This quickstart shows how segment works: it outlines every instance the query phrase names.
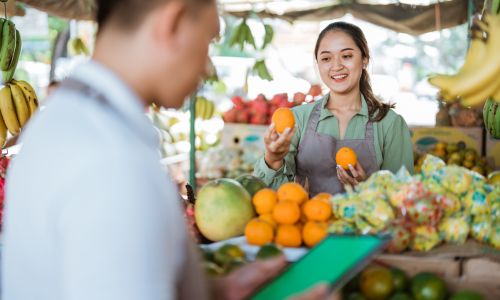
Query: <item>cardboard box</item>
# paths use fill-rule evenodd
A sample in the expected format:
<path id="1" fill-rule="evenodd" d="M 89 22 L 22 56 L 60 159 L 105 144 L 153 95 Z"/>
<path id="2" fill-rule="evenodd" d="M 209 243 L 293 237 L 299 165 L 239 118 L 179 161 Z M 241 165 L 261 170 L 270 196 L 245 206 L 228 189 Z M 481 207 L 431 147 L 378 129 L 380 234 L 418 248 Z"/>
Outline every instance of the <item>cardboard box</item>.
<path id="1" fill-rule="evenodd" d="M 242 147 L 251 146 L 255 146 L 263 150 L 265 149 L 264 138 L 264 134 L 268 126 L 262 125 L 239 124 L 229 123 L 225 123 L 223 128 L 221 141 L 223 146 L 230 147 L 238 146 Z"/>
<path id="2" fill-rule="evenodd" d="M 478 154 L 482 155 L 483 151 L 483 129 L 480 127 L 415 127 L 411 128 L 412 141 L 414 146 L 414 150 L 419 153 L 426 152 L 434 147 L 435 144 L 439 142 L 452 143 L 464 142 L 467 148 L 472 148 L 476 150 Z"/>
<path id="3" fill-rule="evenodd" d="M 500 170 L 500 141 L 499 139 L 495 139 L 488 133 L 486 137 L 486 155 L 489 161 L 491 161 L 492 165 L 493 166 L 495 170 Z"/>

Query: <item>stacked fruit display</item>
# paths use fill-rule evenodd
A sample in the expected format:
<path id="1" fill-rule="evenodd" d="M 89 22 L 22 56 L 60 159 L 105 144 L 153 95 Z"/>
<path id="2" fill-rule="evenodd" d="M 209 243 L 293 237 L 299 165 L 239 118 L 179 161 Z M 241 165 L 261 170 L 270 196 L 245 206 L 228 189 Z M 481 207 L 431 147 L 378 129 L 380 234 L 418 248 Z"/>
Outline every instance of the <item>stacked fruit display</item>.
<path id="1" fill-rule="evenodd" d="M 2 83 L 4 84 L 0 89 L 0 147 L 3 147 L 7 138 L 7 130 L 14 136 L 20 133 L 21 129 L 37 109 L 38 105 L 38 101 L 33 88 L 26 81 L 16 81 L 12 79 L 18 64 L 22 46 L 20 33 L 16 28 L 14 23 L 6 19 L 0 19 L 0 29 L 1 27 L 0 38 L 1 43 L 0 52 L 0 68 L 2 72 Z"/>
<path id="2" fill-rule="evenodd" d="M 484 299 L 479 292 L 465 290 L 454 293 L 450 293 L 444 280 L 435 274 L 428 272 L 421 272 L 410 278 L 401 270 L 396 268 L 387 268 L 383 266 L 373 265 L 368 267 L 364 270 L 343 288 L 343 299 L 352 300 L 409 300 L 413 299 L 424 300 L 480 300 Z"/>
<path id="3" fill-rule="evenodd" d="M 268 100 L 264 95 L 258 95 L 254 100 L 246 101 L 241 97 L 236 96 L 231 99 L 233 103 L 234 107 L 223 114 L 224 121 L 228 123 L 238 123 L 258 125 L 270 125 L 272 116 L 277 109 L 282 107 L 291 108 L 307 102 L 307 99 L 312 100 L 321 95 L 321 87 L 316 85 L 312 85 L 307 95 L 300 92 L 294 94 L 292 99 L 289 100 L 287 93 L 274 95 L 272 99 Z"/>
<path id="4" fill-rule="evenodd" d="M 21 130 L 30 118 L 36 111 L 38 108 L 38 101 L 34 90 L 28 82 L 12 80 L 1 88 L 0 89 L 0 145 L 3 146 L 7 137 L 7 130 L 14 136 L 19 134 Z"/>
<path id="5" fill-rule="evenodd" d="M 492 136 L 500 139 L 500 114 L 498 113 L 498 102 L 500 102 L 500 80 L 498 74 L 500 71 L 500 55 L 498 51 L 498 46 L 500 43 L 500 15 L 495 11 L 491 14 L 484 14 L 482 20 L 475 20 L 475 28 L 473 31 L 471 44 L 463 65 L 456 75 L 437 75 L 429 78 L 429 82 L 440 89 L 442 97 L 447 101 L 452 102 L 459 99 L 464 106 L 481 106 L 487 100 L 484 110 L 484 114 L 485 126 Z"/>
<path id="6" fill-rule="evenodd" d="M 446 143 L 440 142 L 435 144 L 434 148 L 429 151 L 429 153 L 442 159 L 449 165 L 458 165 L 474 171 L 482 175 L 486 175 L 492 172 L 492 168 L 488 163 L 486 157 L 480 157 L 475 149 L 467 148 L 464 143 Z M 421 170 L 421 167 L 427 154 L 427 153 L 415 154 L 415 170 L 418 174 Z"/>
<path id="7" fill-rule="evenodd" d="M 299 247 L 304 244 L 309 247 L 312 247 L 322 240 L 327 234 L 327 229 L 331 220 L 332 210 L 329 202 L 332 195 L 324 193 L 318 195 L 310 200 L 306 191 L 298 183 L 284 183 L 277 191 L 267 188 L 260 190 L 253 196 L 252 201 L 253 205 L 258 216 L 250 221 L 245 228 L 245 235 L 248 243 L 252 245 L 263 245 L 274 242 L 278 245 L 285 247 Z"/>
<path id="8" fill-rule="evenodd" d="M 376 172 L 365 182 L 357 186 L 356 191 L 350 191 L 332 198 L 334 216 L 337 220 L 330 226 L 329 231 L 336 233 L 357 233 L 361 234 L 386 232 L 394 236 L 388 251 L 395 253 L 405 251 L 408 247 L 416 251 L 429 251 L 444 241 L 456 244 L 463 244 L 469 236 L 480 242 L 487 243 L 496 248 L 500 248 L 500 185 L 488 184 L 484 176 L 459 166 L 446 166 L 445 162 L 429 154 L 422 165 L 420 174 L 412 176 L 403 169 L 395 175 L 387 171 Z"/>

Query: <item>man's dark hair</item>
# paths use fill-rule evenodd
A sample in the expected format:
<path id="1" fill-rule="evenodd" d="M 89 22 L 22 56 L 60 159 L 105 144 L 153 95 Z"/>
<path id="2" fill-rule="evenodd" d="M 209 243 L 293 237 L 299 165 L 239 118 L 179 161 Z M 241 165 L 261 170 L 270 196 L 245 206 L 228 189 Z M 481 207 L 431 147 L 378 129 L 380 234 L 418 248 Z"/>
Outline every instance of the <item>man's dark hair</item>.
<path id="1" fill-rule="evenodd" d="M 132 29 L 136 27 L 141 23 L 145 16 L 159 6 L 169 1 L 184 1 L 188 4 L 193 7 L 199 6 L 201 4 L 211 3 L 215 0 L 97 0 L 97 11 L 96 20 L 100 28 L 112 21 L 117 25 L 126 30 Z"/>

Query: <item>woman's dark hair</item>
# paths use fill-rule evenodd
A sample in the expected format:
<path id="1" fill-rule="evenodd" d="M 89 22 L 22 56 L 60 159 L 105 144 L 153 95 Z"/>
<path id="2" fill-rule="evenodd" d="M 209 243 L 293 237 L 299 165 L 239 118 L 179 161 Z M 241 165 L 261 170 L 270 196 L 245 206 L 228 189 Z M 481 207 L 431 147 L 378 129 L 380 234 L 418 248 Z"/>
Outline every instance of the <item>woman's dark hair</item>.
<path id="1" fill-rule="evenodd" d="M 362 31 L 358 26 L 344 22 L 333 22 L 321 31 L 317 40 L 315 48 L 315 57 L 317 61 L 319 46 L 324 37 L 330 32 L 335 31 L 341 31 L 349 35 L 360 50 L 363 58 L 370 59 L 368 44 Z M 364 97 L 367 103 L 370 120 L 377 122 L 383 119 L 390 109 L 394 107 L 394 105 L 381 102 L 374 94 L 371 85 L 369 75 L 366 69 L 364 67 L 360 80 L 360 90 Z"/>

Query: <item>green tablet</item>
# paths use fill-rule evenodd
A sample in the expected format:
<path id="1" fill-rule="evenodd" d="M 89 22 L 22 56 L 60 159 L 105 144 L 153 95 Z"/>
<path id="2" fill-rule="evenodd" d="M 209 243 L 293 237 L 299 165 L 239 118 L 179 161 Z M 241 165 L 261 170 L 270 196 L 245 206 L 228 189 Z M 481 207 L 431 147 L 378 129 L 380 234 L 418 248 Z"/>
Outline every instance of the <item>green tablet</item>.
<path id="1" fill-rule="evenodd" d="M 368 264 L 372 256 L 381 250 L 391 238 L 386 236 L 366 235 L 330 235 L 312 249 L 299 260 L 292 264 L 273 280 L 265 285 L 250 298 L 254 300 L 274 300 L 285 299 L 291 296 L 299 294 L 306 291 L 319 283 L 330 283 L 332 290 L 344 285 L 357 273 Z"/>

